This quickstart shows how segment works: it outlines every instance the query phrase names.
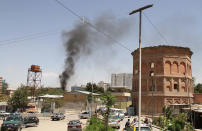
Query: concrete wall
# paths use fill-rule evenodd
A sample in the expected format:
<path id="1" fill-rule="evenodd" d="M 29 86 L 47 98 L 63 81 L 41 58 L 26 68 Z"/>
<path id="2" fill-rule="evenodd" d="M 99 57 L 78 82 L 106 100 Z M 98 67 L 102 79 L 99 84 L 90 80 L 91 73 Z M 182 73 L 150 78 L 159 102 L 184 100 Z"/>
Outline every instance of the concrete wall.
<path id="1" fill-rule="evenodd" d="M 66 93 L 64 96 L 64 100 L 67 102 L 84 102 L 84 104 L 87 100 L 87 95 L 86 94 L 82 94 L 70 93 Z"/>

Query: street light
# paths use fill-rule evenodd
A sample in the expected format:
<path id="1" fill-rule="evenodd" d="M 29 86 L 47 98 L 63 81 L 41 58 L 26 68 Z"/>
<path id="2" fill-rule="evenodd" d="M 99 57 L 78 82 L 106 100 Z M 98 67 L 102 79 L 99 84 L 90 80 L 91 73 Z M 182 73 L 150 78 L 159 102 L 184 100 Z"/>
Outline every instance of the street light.
<path id="1" fill-rule="evenodd" d="M 138 125 L 139 131 L 140 131 L 141 127 L 140 128 L 141 124 L 140 125 L 141 119 L 140 121 L 141 117 L 141 28 L 142 10 L 152 7 L 154 5 L 149 5 L 145 6 L 136 10 L 134 10 L 130 13 L 128 14 L 131 15 L 135 13 L 139 12 L 139 91 L 138 104 L 139 108 L 138 109 L 138 120 L 139 118 L 138 122 L 139 120 Z"/>

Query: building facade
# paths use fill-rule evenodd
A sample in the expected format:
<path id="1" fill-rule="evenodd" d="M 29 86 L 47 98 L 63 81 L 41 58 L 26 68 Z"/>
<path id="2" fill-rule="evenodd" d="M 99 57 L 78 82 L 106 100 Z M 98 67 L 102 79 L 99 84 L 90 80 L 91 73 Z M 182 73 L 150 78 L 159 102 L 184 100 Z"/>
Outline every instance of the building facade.
<path id="1" fill-rule="evenodd" d="M 166 107 L 170 106 L 178 108 L 182 105 L 182 107 L 189 104 L 193 102 L 193 87 L 191 63 L 191 59 L 192 53 L 189 48 L 172 46 L 156 46 L 152 47 L 148 47 L 142 48 L 142 77 L 141 82 L 142 100 L 141 105 L 142 103 L 142 114 L 152 114 L 152 110 L 156 114 L 161 113 L 164 106 Z M 132 52 L 133 58 L 133 79 L 132 98 L 133 104 L 137 112 L 138 107 L 139 75 L 139 51 L 138 49 Z"/>
<path id="2" fill-rule="evenodd" d="M 105 81 L 101 81 L 100 82 L 99 81 L 97 85 L 99 85 L 97 86 L 104 88 L 102 89 L 107 90 L 110 86 L 110 84 L 108 83 L 103 82 Z"/>
<path id="3" fill-rule="evenodd" d="M 124 87 L 128 89 L 132 89 L 132 79 L 133 75 L 130 73 L 122 73 L 118 74 L 112 74 L 111 77 L 111 87 L 115 88 L 116 87 Z"/>

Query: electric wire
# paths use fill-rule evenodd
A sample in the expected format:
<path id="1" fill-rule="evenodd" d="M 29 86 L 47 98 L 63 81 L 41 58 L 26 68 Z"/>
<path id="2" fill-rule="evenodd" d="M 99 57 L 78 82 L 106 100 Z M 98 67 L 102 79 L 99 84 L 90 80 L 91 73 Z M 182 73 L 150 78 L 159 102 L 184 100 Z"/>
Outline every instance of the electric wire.
<path id="1" fill-rule="evenodd" d="M 143 12 L 143 14 L 145 17 L 153 27 L 157 32 L 161 38 L 165 41 L 166 44 L 168 44 L 168 42 L 166 38 L 160 31 L 157 27 L 158 26 L 155 26 L 148 16 Z"/>
<path id="2" fill-rule="evenodd" d="M 60 31 L 56 31 L 52 32 L 49 32 L 37 33 L 24 36 L 11 39 L 1 40 L 0 42 L 0 46 L 4 46 L 18 43 L 19 44 L 18 42 L 23 42 L 23 41 L 35 39 L 44 37 L 58 33 Z"/>
<path id="3" fill-rule="evenodd" d="M 80 20 L 84 23 L 88 25 L 92 28 L 98 32 L 102 34 L 106 37 L 107 37 L 112 40 L 117 44 L 123 48 L 131 52 L 133 51 L 131 50 L 123 44 L 115 39 L 110 35 L 105 32 L 104 32 L 100 30 L 94 25 L 90 23 L 90 22 L 85 20 L 85 18 L 79 15 L 71 9 L 69 8 L 60 1 L 59 0 L 55 0 L 58 4 L 72 14 L 78 18 L 80 19 L 78 20 Z"/>

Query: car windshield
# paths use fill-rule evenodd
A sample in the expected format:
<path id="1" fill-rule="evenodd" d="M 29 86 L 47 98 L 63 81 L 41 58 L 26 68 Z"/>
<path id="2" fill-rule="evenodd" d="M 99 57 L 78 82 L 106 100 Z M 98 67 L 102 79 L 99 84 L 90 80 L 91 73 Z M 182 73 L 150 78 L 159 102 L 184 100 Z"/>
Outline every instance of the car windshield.
<path id="1" fill-rule="evenodd" d="M 117 116 L 110 116 L 110 119 L 119 119 L 119 117 Z"/>
<path id="2" fill-rule="evenodd" d="M 5 120 L 8 121 L 13 121 L 20 120 L 20 118 L 18 117 L 9 117 Z"/>
<path id="3" fill-rule="evenodd" d="M 123 111 L 121 110 L 117 111 L 120 113 L 123 113 Z"/>

